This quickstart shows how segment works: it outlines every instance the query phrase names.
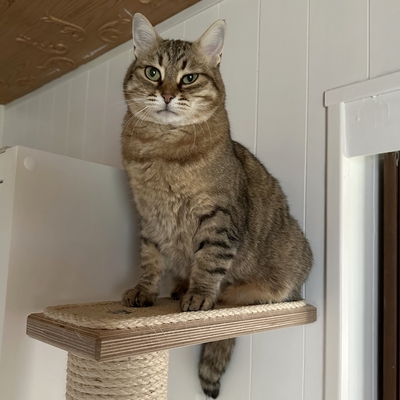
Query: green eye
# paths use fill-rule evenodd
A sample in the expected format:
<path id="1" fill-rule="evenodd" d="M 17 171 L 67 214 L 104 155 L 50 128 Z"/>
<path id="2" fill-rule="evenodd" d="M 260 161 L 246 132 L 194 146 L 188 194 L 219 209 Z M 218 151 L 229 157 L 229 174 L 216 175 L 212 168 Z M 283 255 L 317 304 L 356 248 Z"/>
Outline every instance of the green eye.
<path id="1" fill-rule="evenodd" d="M 196 81 L 198 77 L 198 74 L 188 74 L 182 77 L 182 83 L 186 84 L 190 84 Z"/>
<path id="2" fill-rule="evenodd" d="M 152 81 L 156 81 L 160 80 L 161 76 L 161 75 L 160 71 L 157 68 L 149 66 L 145 68 L 145 74 L 148 79 Z"/>

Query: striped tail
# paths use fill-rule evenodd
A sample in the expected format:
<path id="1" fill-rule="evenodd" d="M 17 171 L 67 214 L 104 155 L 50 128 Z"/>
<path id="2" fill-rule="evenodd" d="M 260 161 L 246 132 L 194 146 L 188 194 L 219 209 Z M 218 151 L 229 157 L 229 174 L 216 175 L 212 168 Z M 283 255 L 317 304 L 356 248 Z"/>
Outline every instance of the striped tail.
<path id="1" fill-rule="evenodd" d="M 200 382 L 203 390 L 206 395 L 215 399 L 218 397 L 220 390 L 220 379 L 225 371 L 230 360 L 235 343 L 235 338 L 224 340 L 204 344 L 203 347 L 199 367 L 199 372 Z"/>

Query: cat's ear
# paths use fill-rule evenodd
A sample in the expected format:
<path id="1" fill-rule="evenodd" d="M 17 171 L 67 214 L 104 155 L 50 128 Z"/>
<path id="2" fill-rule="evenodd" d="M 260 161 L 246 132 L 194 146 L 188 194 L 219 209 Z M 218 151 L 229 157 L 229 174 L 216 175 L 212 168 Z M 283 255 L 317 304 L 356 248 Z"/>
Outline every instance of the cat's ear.
<path id="1" fill-rule="evenodd" d="M 215 67 L 220 63 L 223 49 L 226 30 L 226 24 L 224 20 L 220 19 L 213 23 L 207 30 L 196 42 L 200 50 L 210 64 Z"/>
<path id="2" fill-rule="evenodd" d="M 157 33 L 152 25 L 145 16 L 139 13 L 135 13 L 132 23 L 132 32 L 134 49 L 134 53 L 136 57 L 140 57 L 140 55 L 152 48 L 161 38 Z"/>

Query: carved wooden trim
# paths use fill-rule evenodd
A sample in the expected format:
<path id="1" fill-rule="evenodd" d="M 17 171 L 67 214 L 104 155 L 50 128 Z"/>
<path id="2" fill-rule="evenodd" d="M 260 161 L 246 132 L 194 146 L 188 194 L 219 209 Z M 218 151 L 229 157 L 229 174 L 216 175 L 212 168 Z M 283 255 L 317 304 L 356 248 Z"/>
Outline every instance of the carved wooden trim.
<path id="1" fill-rule="evenodd" d="M 39 2 L 27 0 L 0 0 L 0 81 L 0 104 L 6 104 L 32 91 L 131 39 L 131 22 L 133 14 L 140 11 L 155 25 L 169 18 L 200 0 L 177 0 L 172 2 L 167 0 L 98 0 L 94 2 L 90 0 L 62 0 L 58 1 L 46 0 Z"/>

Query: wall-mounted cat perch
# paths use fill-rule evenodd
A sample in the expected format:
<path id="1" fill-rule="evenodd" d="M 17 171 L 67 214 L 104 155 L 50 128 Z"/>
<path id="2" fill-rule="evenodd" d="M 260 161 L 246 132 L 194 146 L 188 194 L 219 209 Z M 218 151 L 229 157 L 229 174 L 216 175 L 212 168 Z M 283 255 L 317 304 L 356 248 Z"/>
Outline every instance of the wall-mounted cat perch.
<path id="1" fill-rule="evenodd" d="M 66 400 L 101 400 L 105 399 L 132 400 L 167 400 L 168 349 L 224 339 L 280 328 L 310 323 L 316 321 L 316 308 L 303 301 L 239 307 L 227 307 L 218 306 L 213 310 L 182 313 L 179 307 L 179 302 L 167 299 L 158 299 L 153 307 L 145 308 L 125 308 L 118 302 L 95 303 L 50 307 L 40 314 L 33 314 L 28 317 L 27 334 L 33 338 L 68 351 L 67 390 Z"/>

